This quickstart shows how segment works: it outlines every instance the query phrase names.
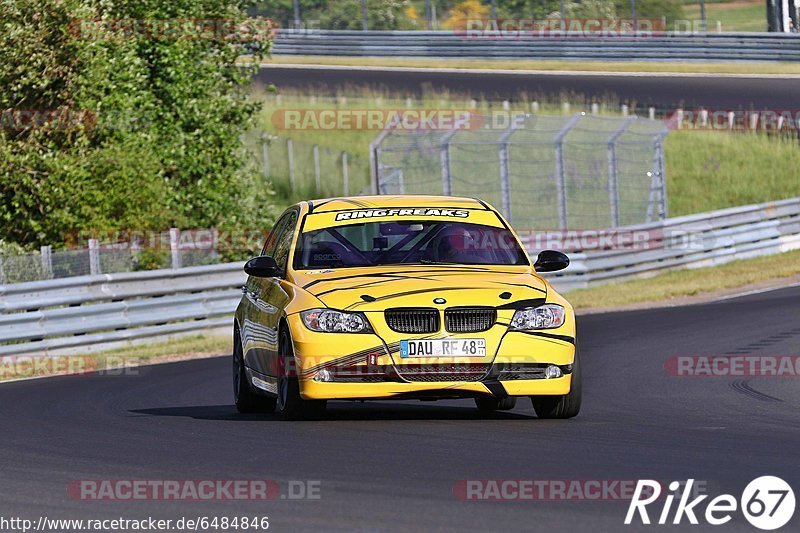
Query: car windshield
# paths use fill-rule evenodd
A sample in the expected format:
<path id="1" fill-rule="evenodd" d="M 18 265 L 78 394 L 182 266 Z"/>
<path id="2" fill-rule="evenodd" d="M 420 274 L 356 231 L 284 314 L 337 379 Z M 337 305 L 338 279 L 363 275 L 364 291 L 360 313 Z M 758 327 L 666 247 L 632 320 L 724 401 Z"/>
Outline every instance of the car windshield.
<path id="1" fill-rule="evenodd" d="M 508 229 L 467 223 L 410 220 L 401 222 L 371 222 L 333 227 L 302 233 L 295 256 L 294 269 L 309 268 L 333 268 L 374 266 L 396 264 L 456 264 L 479 265 L 528 265 L 528 261 L 514 236 Z"/>

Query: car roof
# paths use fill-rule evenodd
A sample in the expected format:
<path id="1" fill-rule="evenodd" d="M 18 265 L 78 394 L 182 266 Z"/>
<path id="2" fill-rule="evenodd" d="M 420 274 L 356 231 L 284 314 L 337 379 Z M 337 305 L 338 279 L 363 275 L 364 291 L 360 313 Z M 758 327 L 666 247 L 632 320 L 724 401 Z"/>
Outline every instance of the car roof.
<path id="1" fill-rule="evenodd" d="M 428 195 L 375 195 L 373 196 L 361 196 L 343 197 L 313 200 L 306 202 L 309 212 L 320 213 L 354 209 L 391 208 L 407 207 L 463 209 L 491 209 L 488 205 L 476 198 Z"/>

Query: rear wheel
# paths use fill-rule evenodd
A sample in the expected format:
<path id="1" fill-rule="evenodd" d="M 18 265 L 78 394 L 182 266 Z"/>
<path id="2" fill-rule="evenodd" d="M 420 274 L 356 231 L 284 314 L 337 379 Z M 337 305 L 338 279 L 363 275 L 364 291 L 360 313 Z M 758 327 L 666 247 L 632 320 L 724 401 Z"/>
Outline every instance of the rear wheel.
<path id="1" fill-rule="evenodd" d="M 531 398 L 535 412 L 539 418 L 548 419 L 567 419 L 577 416 L 580 410 L 582 393 L 582 385 L 581 366 L 577 349 L 576 350 L 573 366 L 572 377 L 570 392 L 566 395 L 554 396 L 532 396 Z"/>
<path id="2" fill-rule="evenodd" d="M 278 379 L 278 388 L 277 409 L 283 419 L 288 420 L 319 419 L 324 416 L 326 408 L 326 400 L 305 400 L 300 396 L 299 382 L 295 372 L 290 371 L 293 367 L 291 363 L 294 356 L 293 347 L 288 331 L 282 329 L 280 336 L 280 355 L 284 358 L 283 371 Z"/>
<path id="3" fill-rule="evenodd" d="M 243 352 L 239 333 L 237 327 L 235 327 L 233 337 L 234 337 L 233 354 L 233 386 L 235 403 L 237 410 L 241 413 L 268 412 L 274 412 L 276 405 L 276 398 L 262 395 L 253 391 L 248 380 L 244 363 Z"/>
<path id="4" fill-rule="evenodd" d="M 475 401 L 477 408 L 481 411 L 494 411 L 498 410 L 503 411 L 513 409 L 516 405 L 516 398 L 512 397 L 498 398 L 489 396 L 475 397 Z"/>

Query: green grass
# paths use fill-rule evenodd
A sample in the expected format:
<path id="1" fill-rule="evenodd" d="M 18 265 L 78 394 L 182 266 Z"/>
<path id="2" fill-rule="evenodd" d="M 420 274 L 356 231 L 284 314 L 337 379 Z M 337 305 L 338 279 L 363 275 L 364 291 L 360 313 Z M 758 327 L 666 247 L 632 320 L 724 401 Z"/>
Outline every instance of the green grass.
<path id="1" fill-rule="evenodd" d="M 676 216 L 800 196 L 800 180 L 797 175 L 800 168 L 800 147 L 797 139 L 775 138 L 760 134 L 742 133 L 681 131 L 670 134 L 665 144 L 669 206 L 669 216 Z"/>
<path id="2" fill-rule="evenodd" d="M 231 337 L 227 335 L 198 334 L 147 344 L 133 345 L 94 353 L 59 356 L 46 356 L 50 361 L 57 360 L 56 364 L 37 365 L 34 371 L 29 364 L 21 362 L 17 365 L 11 363 L 16 359 L 12 357 L 0 367 L 0 381 L 23 378 L 38 377 L 63 373 L 65 369 L 70 369 L 71 373 L 83 371 L 103 370 L 109 368 L 132 367 L 158 362 L 205 356 L 229 354 L 231 350 Z M 15 358 L 20 360 L 25 358 Z"/>
<path id="3" fill-rule="evenodd" d="M 575 308 L 610 307 L 641 303 L 661 302 L 676 298 L 701 295 L 727 289 L 733 289 L 773 279 L 788 278 L 800 274 L 800 250 L 781 254 L 735 261 L 719 266 L 669 272 L 645 279 L 638 279 L 568 292 L 566 296 Z"/>
<path id="4" fill-rule="evenodd" d="M 480 69 L 567 71 L 615 72 L 656 72 L 730 74 L 800 74 L 800 64 L 787 62 L 668 62 L 620 61 L 540 60 L 491 60 L 359 57 L 297 56 L 273 56 L 266 62 L 274 64 L 303 64 L 390 67 Z M 760 4 L 762 11 L 758 18 L 747 19 L 748 15 L 741 15 L 745 19 L 735 23 L 736 28 L 750 26 L 750 30 L 741 29 L 737 31 L 764 31 L 765 17 L 763 4 Z M 729 22 L 728 18 L 715 18 L 709 14 L 715 6 L 707 6 L 707 17 L 709 30 L 716 31 L 716 20 L 723 20 L 723 31 L 734 31 L 734 27 L 728 27 Z M 739 17 L 737 9 L 730 9 L 732 21 Z M 692 11 L 692 16 L 686 18 L 699 20 L 699 8 L 696 13 Z M 759 11 L 752 6 L 741 11 L 753 13 Z"/>
<path id="5" fill-rule="evenodd" d="M 766 7 L 764 2 L 759 0 L 747 0 L 749 1 L 707 3 L 706 8 L 707 30 L 715 32 L 717 28 L 717 21 L 722 21 L 722 31 L 761 32 L 767 31 Z M 684 11 L 687 18 L 691 20 L 700 20 L 700 11 L 699 2 L 685 6 Z"/>
<path id="6" fill-rule="evenodd" d="M 800 147 L 795 137 L 775 137 L 750 133 L 675 131 L 667 136 L 665 152 L 670 217 L 800 196 L 800 179 L 796 176 L 800 165 Z M 277 137 L 270 148 L 271 175 L 279 200 L 288 204 L 298 200 L 342 194 L 341 151 L 350 153 L 350 195 L 369 190 L 368 144 L 379 134 L 377 130 L 309 131 L 280 131 L 272 123 L 272 114 L 282 109 L 332 108 L 363 109 L 406 109 L 406 99 L 387 92 L 364 92 L 357 96 L 330 98 L 315 94 L 291 93 L 265 96 L 259 129 L 247 137 L 256 154 L 260 154 L 259 133 L 262 129 Z M 454 193 L 476 195 L 487 190 L 486 181 L 497 176 L 496 148 L 488 146 L 475 146 L 465 167 L 460 168 L 454 153 L 452 171 L 477 183 L 472 190 L 467 184 Z M 410 105 L 417 109 L 471 109 L 472 102 L 463 95 L 448 93 L 428 93 L 422 101 L 413 100 Z M 406 184 L 438 175 L 439 153 L 431 153 L 417 158 L 406 174 Z M 512 164 L 522 178 L 529 174 L 525 169 L 525 160 L 540 159 L 546 167 L 552 156 L 551 146 L 541 146 L 511 153 Z M 291 193 L 288 181 L 287 137 L 292 137 L 295 146 L 296 191 Z M 320 145 L 321 191 L 316 189 L 311 147 L 314 143 Z M 519 95 L 511 104 L 510 113 L 529 111 L 534 95 Z M 573 102 L 570 113 L 590 107 L 582 96 L 565 94 L 562 98 Z M 500 102 L 476 101 L 475 111 L 485 113 L 503 108 Z M 545 115 L 562 113 L 561 104 L 542 101 L 539 113 Z M 618 104 L 608 101 L 602 103 L 601 115 L 617 114 Z M 549 213 L 535 228 L 553 222 L 554 213 Z M 587 211 L 591 205 L 591 189 L 583 192 Z M 586 221 L 606 215 L 586 211 Z M 635 194 L 631 186 L 621 189 L 622 195 Z M 484 199 L 500 205 L 496 193 Z M 542 209 L 555 202 L 539 198 Z M 530 200 L 520 196 L 513 199 L 528 206 Z M 591 127 L 605 128 L 601 122 L 595 121 Z M 646 110 L 640 109 L 637 113 L 646 115 Z"/>

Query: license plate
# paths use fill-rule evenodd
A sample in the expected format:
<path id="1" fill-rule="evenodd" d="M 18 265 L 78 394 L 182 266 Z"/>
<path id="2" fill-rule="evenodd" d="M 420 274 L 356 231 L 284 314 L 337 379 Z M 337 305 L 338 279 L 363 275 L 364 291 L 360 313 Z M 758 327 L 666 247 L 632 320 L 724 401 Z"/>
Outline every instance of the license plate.
<path id="1" fill-rule="evenodd" d="M 400 358 L 441 357 L 484 357 L 486 354 L 486 343 L 485 339 L 472 338 L 474 339 L 461 338 L 457 339 L 438 339 L 404 340 L 400 341 Z"/>

